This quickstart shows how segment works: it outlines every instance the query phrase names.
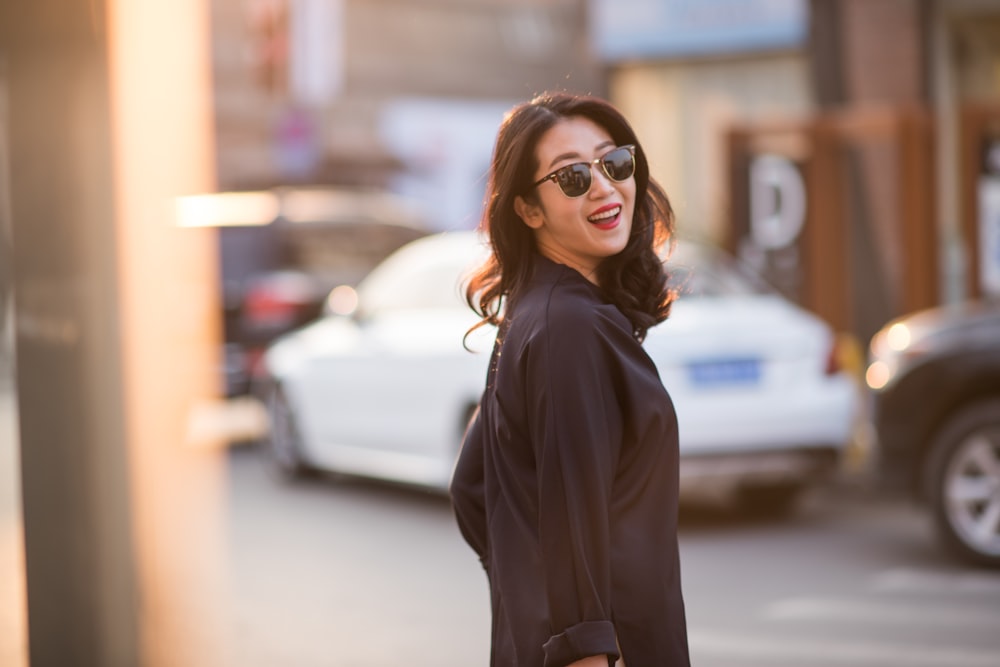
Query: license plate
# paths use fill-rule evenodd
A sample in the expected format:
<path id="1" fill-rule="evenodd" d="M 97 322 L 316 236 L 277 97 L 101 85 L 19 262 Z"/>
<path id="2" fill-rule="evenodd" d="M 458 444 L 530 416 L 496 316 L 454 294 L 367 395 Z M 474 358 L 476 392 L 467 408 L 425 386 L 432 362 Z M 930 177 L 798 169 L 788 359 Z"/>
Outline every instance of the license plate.
<path id="1" fill-rule="evenodd" d="M 687 364 L 688 377 L 691 384 L 700 387 L 719 387 L 756 385 L 760 380 L 761 373 L 759 359 L 716 359 L 694 362 Z"/>

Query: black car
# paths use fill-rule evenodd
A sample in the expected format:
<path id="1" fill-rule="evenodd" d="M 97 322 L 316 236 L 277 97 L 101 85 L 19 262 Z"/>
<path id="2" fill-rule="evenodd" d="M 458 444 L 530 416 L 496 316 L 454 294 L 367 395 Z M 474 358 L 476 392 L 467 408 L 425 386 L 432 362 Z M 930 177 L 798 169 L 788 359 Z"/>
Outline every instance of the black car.
<path id="1" fill-rule="evenodd" d="M 1000 568 L 1000 304 L 979 302 L 927 310 L 890 322 L 872 338 L 866 380 L 872 391 L 872 414 L 878 442 L 878 478 L 888 488 L 904 489 L 930 507 L 944 542 L 961 556 L 983 565 Z"/>

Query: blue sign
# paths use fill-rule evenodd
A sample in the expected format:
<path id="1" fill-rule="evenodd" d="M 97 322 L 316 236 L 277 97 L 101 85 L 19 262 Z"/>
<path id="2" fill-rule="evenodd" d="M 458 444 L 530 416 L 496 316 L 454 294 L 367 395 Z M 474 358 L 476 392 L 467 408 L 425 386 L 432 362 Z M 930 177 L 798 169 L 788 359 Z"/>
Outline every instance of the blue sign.
<path id="1" fill-rule="evenodd" d="M 601 59 L 606 62 L 640 59 L 733 53 L 802 47 L 808 36 L 808 0 L 591 0 L 590 23 L 591 41 Z"/>

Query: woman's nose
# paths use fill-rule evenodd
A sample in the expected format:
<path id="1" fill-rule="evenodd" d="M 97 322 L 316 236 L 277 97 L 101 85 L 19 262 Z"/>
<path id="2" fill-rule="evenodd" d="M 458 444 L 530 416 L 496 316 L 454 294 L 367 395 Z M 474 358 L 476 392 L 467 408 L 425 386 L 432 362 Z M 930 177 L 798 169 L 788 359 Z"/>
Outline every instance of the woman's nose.
<path id="1" fill-rule="evenodd" d="M 604 173 L 602 169 L 593 164 L 591 171 L 592 171 L 592 183 L 589 194 L 595 198 L 600 198 L 614 191 L 614 185 L 610 178 Z"/>

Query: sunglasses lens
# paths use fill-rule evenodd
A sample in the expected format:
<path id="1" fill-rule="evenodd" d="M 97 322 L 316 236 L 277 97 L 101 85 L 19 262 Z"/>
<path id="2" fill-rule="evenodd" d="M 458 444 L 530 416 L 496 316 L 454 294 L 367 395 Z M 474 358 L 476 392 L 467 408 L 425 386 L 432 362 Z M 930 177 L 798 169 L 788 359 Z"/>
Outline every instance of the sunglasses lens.
<path id="1" fill-rule="evenodd" d="M 623 181 L 631 177 L 634 171 L 634 160 L 631 151 L 625 147 L 616 149 L 605 155 L 601 162 L 604 170 L 608 177 L 616 181 Z"/>
<path id="2" fill-rule="evenodd" d="M 555 172 L 556 181 L 559 186 L 565 195 L 569 197 L 577 197 L 583 195 L 589 190 L 591 183 L 591 173 L 589 165 L 582 163 L 577 163 L 565 167 Z"/>
<path id="3" fill-rule="evenodd" d="M 554 180 L 565 195 L 571 198 L 580 197 L 589 191 L 592 181 L 591 162 L 581 162 L 562 167 L 533 185 L 536 186 L 548 179 Z M 611 151 L 599 159 L 603 171 L 609 179 L 618 182 L 625 181 L 633 175 L 635 168 L 633 146 L 622 146 Z"/>

